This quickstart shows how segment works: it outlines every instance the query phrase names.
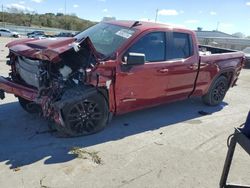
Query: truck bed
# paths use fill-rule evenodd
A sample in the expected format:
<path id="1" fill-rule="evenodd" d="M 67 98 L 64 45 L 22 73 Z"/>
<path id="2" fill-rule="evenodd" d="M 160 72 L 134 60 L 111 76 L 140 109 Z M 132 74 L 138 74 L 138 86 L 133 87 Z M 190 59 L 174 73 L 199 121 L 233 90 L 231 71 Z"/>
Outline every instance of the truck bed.
<path id="1" fill-rule="evenodd" d="M 237 52 L 236 50 L 221 48 L 211 46 L 207 45 L 198 45 L 199 51 L 200 52 L 210 52 L 211 54 L 215 54 L 226 53 Z"/>
<path id="2" fill-rule="evenodd" d="M 201 58 L 201 62 L 205 63 L 222 61 L 223 62 L 227 61 L 228 61 L 228 62 L 227 66 L 229 66 L 230 62 L 231 62 L 231 66 L 232 66 L 236 67 L 239 62 L 243 61 L 244 54 L 243 52 L 234 50 L 221 48 L 210 46 L 202 45 L 198 45 L 200 58 Z M 232 61 L 229 61 L 231 59 L 238 59 L 232 63 Z"/>

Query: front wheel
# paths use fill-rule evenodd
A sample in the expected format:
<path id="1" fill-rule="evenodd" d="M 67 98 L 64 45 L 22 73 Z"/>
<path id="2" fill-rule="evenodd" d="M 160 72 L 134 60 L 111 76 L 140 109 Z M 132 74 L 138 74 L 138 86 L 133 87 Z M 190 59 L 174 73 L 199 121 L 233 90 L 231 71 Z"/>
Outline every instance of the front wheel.
<path id="1" fill-rule="evenodd" d="M 61 126 L 57 125 L 59 129 L 59 131 L 63 131 L 65 133 L 70 136 L 81 136 L 93 134 L 98 132 L 104 129 L 107 123 L 108 117 L 108 106 L 106 101 L 103 96 L 96 92 L 96 93 L 89 95 L 84 96 L 83 98 L 84 99 L 71 103 L 70 103 L 64 106 L 62 110 L 63 119 L 64 119 L 65 126 L 63 129 Z M 70 97 L 75 97 L 79 92 L 77 91 L 76 93 L 72 92 L 70 92 L 72 96 Z M 83 95 L 84 95 L 84 91 L 83 90 Z"/>
<path id="2" fill-rule="evenodd" d="M 217 78 L 211 86 L 207 94 L 202 97 L 203 102 L 208 105 L 211 106 L 215 106 L 221 103 L 223 100 L 225 96 L 228 89 L 229 83 L 228 84 L 228 80 L 225 76 L 221 76 Z"/>

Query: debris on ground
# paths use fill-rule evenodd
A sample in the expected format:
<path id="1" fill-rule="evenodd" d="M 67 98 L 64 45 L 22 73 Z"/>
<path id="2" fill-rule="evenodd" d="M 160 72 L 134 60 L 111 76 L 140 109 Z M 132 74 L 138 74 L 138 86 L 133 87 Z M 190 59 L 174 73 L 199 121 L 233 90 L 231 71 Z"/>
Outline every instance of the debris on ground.
<path id="1" fill-rule="evenodd" d="M 156 142 L 153 143 L 160 146 L 164 145 L 164 144 Z"/>
<path id="2" fill-rule="evenodd" d="M 43 181 L 46 177 L 45 175 L 44 177 L 40 179 L 40 188 L 51 188 L 45 185 L 43 185 Z"/>
<path id="3" fill-rule="evenodd" d="M 199 114 L 204 116 L 207 115 L 211 115 L 213 113 L 202 111 L 198 111 Z"/>
<path id="4" fill-rule="evenodd" d="M 19 167 L 17 167 L 12 170 L 15 172 L 17 172 L 21 170 Z"/>
<path id="5" fill-rule="evenodd" d="M 86 159 L 88 159 L 90 157 L 93 162 L 97 164 L 101 164 L 103 163 L 101 158 L 98 156 L 98 152 L 92 151 L 93 152 L 87 151 L 79 147 L 74 147 L 70 150 L 70 154 L 76 155 L 77 158 Z"/>

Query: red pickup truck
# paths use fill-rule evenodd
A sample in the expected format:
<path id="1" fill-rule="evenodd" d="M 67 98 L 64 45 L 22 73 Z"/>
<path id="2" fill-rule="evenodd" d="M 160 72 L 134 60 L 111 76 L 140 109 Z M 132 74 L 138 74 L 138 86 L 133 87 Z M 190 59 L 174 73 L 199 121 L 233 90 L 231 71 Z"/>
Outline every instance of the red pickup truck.
<path id="1" fill-rule="evenodd" d="M 226 93 L 230 87 L 234 86 L 237 80 L 244 63 L 244 53 L 207 46 L 198 46 L 196 37 L 194 32 L 189 30 L 156 23 L 133 21 L 112 21 L 110 22 L 101 22 L 71 38 L 25 39 L 14 41 L 6 45 L 10 51 L 7 64 L 12 68 L 8 78 L 0 77 L 0 98 L 4 100 L 5 92 L 14 94 L 18 99 L 22 107 L 29 113 L 39 113 L 54 122 L 58 130 L 70 136 L 76 136 L 92 134 L 102 130 L 107 124 L 113 115 L 117 115 L 161 104 L 184 99 L 194 96 L 201 96 L 206 105 L 217 105 L 222 102 Z"/>

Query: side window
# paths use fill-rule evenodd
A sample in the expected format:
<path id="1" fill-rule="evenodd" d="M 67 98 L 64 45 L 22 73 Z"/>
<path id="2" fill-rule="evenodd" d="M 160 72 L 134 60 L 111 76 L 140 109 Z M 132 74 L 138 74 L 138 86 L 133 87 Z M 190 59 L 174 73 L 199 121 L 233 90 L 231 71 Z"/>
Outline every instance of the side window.
<path id="1" fill-rule="evenodd" d="M 10 33 L 10 31 L 3 29 L 0 30 L 1 32 Z"/>
<path id="2" fill-rule="evenodd" d="M 171 58 L 169 59 L 178 59 L 187 58 L 193 55 L 193 50 L 192 39 L 190 35 L 185 33 L 181 33 L 175 32 L 173 34 L 173 38 L 172 49 Z"/>
<path id="3" fill-rule="evenodd" d="M 131 53 L 129 52 L 137 53 L 141 53 L 145 54 L 146 61 L 149 62 L 165 61 L 165 33 L 163 32 L 153 32 L 144 36 L 140 39 L 131 47 L 130 48 L 126 54 Z"/>

